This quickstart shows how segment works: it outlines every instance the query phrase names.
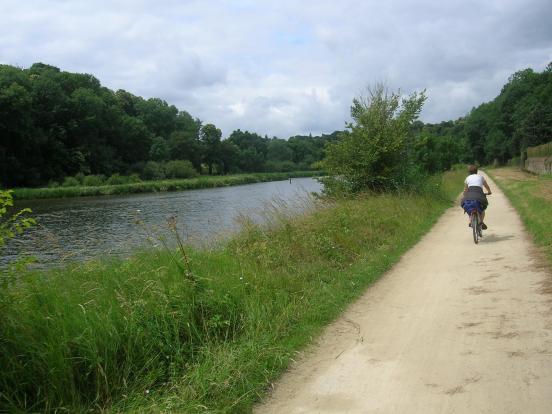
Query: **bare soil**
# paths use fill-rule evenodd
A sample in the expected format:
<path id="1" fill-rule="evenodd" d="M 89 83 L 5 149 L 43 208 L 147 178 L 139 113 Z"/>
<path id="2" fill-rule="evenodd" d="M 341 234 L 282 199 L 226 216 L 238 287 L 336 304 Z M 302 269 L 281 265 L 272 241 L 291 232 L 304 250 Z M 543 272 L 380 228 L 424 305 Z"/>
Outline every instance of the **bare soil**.
<path id="1" fill-rule="evenodd" d="M 474 245 L 467 220 L 459 207 L 451 208 L 428 234 L 337 320 L 331 325 L 312 347 L 303 353 L 291 369 L 281 379 L 265 402 L 254 409 L 256 413 L 545 413 L 552 413 L 552 335 L 551 290 L 543 287 L 550 286 L 551 273 L 533 254 L 535 250 L 515 211 L 500 190 L 490 182 L 493 190 L 486 220 L 489 227 L 479 245 Z"/>

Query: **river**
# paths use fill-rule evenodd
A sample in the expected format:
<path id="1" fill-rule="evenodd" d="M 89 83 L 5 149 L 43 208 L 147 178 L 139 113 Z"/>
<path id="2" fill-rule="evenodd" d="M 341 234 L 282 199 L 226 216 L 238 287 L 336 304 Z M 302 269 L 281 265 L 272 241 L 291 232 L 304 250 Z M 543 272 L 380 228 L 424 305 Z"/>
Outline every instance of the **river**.
<path id="1" fill-rule="evenodd" d="M 167 224 L 169 217 L 175 217 L 180 234 L 190 243 L 197 245 L 208 245 L 235 232 L 239 225 L 235 219 L 241 214 L 257 221 L 263 221 L 263 212 L 271 204 L 286 205 L 291 209 L 301 208 L 306 195 L 312 192 L 320 192 L 322 186 L 317 180 L 310 178 L 295 178 L 290 181 L 279 181 L 218 188 L 121 196 L 111 196 L 22 201 L 17 208 L 30 207 L 33 211 L 32 216 L 37 220 L 38 226 L 8 243 L 0 258 L 0 265 L 4 266 L 20 255 L 32 255 L 38 259 L 38 266 L 46 267 L 73 260 L 84 260 L 100 256 L 112 255 L 125 256 L 140 247 L 151 245 L 160 236 L 170 236 Z"/>

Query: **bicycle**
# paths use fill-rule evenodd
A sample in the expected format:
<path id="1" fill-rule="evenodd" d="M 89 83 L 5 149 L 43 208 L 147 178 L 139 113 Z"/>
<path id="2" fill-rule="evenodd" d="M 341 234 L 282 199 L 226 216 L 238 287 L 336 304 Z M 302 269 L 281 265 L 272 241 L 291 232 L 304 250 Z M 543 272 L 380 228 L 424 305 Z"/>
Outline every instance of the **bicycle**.
<path id="1" fill-rule="evenodd" d="M 479 240 L 483 237 L 482 234 L 482 230 L 480 213 L 478 208 L 473 208 L 470 213 L 470 224 L 472 229 L 474 242 L 476 244 L 478 244 Z"/>
<path id="2" fill-rule="evenodd" d="M 483 210 L 481 207 L 481 203 L 477 200 L 466 200 L 464 208 L 465 212 L 469 214 L 470 220 L 470 226 L 472 229 L 474 243 L 478 244 L 479 240 L 483 238 L 482 230 L 483 232 L 481 214 Z M 485 193 L 486 196 L 491 194 Z"/>

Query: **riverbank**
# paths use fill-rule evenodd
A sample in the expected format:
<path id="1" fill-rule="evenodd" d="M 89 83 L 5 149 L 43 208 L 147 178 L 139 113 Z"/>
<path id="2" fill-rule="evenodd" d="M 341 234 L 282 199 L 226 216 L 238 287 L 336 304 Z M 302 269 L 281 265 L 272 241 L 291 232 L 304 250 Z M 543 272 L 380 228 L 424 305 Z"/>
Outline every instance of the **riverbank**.
<path id="1" fill-rule="evenodd" d="M 275 173 L 257 173 L 220 176 L 203 176 L 186 179 L 174 179 L 150 181 L 144 181 L 133 183 L 114 185 L 88 186 L 80 186 L 45 188 L 15 188 L 13 195 L 15 200 L 77 197 L 111 195 L 120 195 L 138 193 L 142 193 L 189 190 L 194 189 L 221 187 L 263 182 L 284 180 L 292 178 L 321 176 L 321 171 L 297 171 L 295 172 Z"/>
<path id="2" fill-rule="evenodd" d="M 391 266 L 428 231 L 461 190 L 464 172 L 446 173 L 441 186 L 423 195 L 365 195 L 352 199 L 329 202 L 315 201 L 309 214 L 291 217 L 275 209 L 269 229 L 245 222 L 241 234 L 217 250 L 152 251 L 140 253 L 127 260 L 97 261 L 47 272 L 19 273 L 17 281 L 5 279 L 0 305 L 2 340 L 0 344 L 0 410 L 60 411 L 110 410 L 114 412 L 247 412 L 292 360 L 296 352 L 307 344 L 354 299 Z"/>
<path id="3" fill-rule="evenodd" d="M 486 170 L 496 183 L 504 192 L 519 213 L 528 231 L 533 237 L 535 243 L 541 248 L 549 263 L 552 267 L 552 175 L 535 175 L 524 172 L 518 168 L 510 167 Z"/>

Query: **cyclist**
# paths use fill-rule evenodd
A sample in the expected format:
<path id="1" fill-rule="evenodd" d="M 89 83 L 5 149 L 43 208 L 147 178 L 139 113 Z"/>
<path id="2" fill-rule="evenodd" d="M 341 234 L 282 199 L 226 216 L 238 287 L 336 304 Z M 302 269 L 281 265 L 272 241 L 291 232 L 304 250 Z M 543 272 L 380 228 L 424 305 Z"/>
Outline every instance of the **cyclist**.
<path id="1" fill-rule="evenodd" d="M 488 202 L 486 196 L 491 194 L 491 189 L 483 176 L 479 175 L 477 166 L 472 164 L 468 166 L 469 176 L 465 179 L 464 186 L 463 196 L 461 205 L 464 206 L 464 202 L 468 200 L 475 200 L 479 201 L 482 209 L 481 216 L 481 228 L 486 231 L 487 227 L 484 222 L 485 214 L 485 210 L 488 206 Z M 487 191 L 487 194 L 483 192 L 484 187 Z M 469 223 L 470 227 L 471 223 Z"/>

